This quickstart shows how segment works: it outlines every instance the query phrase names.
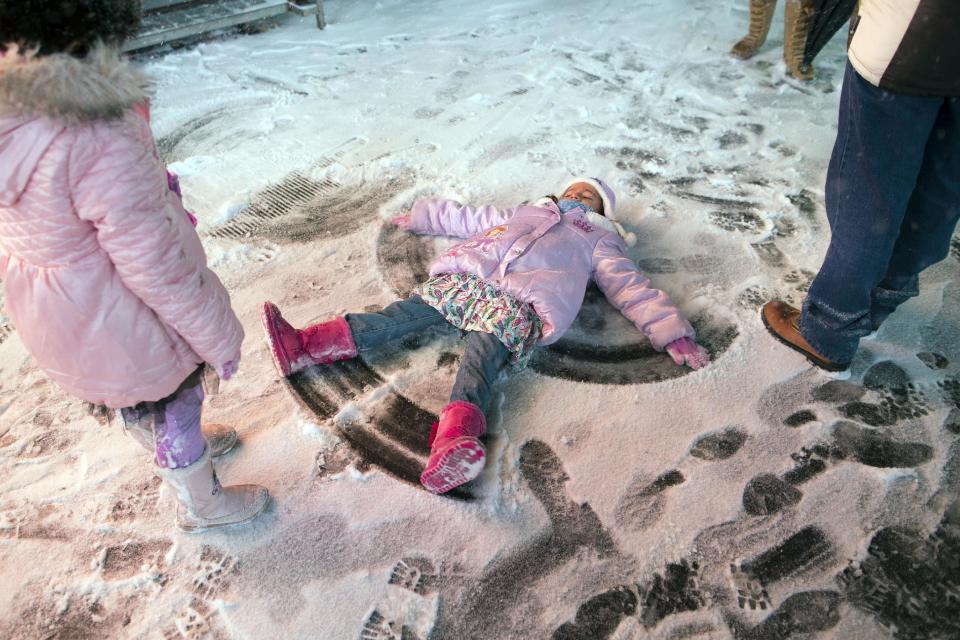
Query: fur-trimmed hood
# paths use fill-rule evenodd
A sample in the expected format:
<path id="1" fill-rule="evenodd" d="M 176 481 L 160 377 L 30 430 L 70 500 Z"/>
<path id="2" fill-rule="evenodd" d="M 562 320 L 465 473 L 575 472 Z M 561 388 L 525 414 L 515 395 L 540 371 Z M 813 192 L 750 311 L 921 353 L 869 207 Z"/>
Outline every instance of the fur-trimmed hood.
<path id="1" fill-rule="evenodd" d="M 43 116 L 69 124 L 118 118 L 133 105 L 144 100 L 148 83 L 146 77 L 120 56 L 117 49 L 102 45 L 94 47 L 86 57 L 78 58 L 63 53 L 37 57 L 32 51 L 22 51 L 10 43 L 5 54 L 0 54 L 0 116 Z"/>

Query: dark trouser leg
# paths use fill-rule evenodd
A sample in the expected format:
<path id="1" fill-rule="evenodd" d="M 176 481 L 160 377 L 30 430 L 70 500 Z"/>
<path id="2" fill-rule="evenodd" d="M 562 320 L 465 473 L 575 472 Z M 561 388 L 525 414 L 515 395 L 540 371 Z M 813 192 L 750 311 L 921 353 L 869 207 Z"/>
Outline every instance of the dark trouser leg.
<path id="1" fill-rule="evenodd" d="M 832 235 L 827 254 L 804 303 L 800 324 L 803 336 L 820 354 L 837 363 L 850 362 L 861 338 L 871 332 L 871 292 L 884 278 L 913 192 L 917 184 L 928 140 L 935 134 L 935 126 L 943 99 L 896 95 L 878 89 L 862 78 L 848 64 L 842 89 L 837 138 L 829 166 L 826 187 L 826 207 Z"/>
<path id="2" fill-rule="evenodd" d="M 363 352 L 400 338 L 410 333 L 445 324 L 446 320 L 437 310 L 423 302 L 419 296 L 412 295 L 409 299 L 394 302 L 379 312 L 367 313 L 352 313 L 345 316 L 358 351 Z"/>
<path id="3" fill-rule="evenodd" d="M 477 406 L 486 413 L 491 395 L 492 386 L 502 368 L 506 365 L 510 352 L 495 335 L 475 331 L 468 334 L 464 351 L 450 397 L 450 401 L 467 401 Z"/>
<path id="4" fill-rule="evenodd" d="M 919 274 L 927 267 L 948 256 L 951 238 L 960 216 L 960 99 L 950 98 L 944 100 L 926 147 L 923 163 L 884 278 L 871 293 L 871 323 L 875 329 L 903 302 L 918 294 Z"/>

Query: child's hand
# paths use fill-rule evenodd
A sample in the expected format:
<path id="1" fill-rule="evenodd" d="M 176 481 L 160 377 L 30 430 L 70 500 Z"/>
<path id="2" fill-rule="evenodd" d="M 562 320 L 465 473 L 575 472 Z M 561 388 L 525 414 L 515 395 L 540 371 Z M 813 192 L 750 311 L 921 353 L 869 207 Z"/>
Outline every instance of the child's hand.
<path id="1" fill-rule="evenodd" d="M 710 363 L 710 357 L 706 349 L 699 345 L 689 337 L 685 337 L 676 340 L 670 343 L 666 346 L 666 351 L 672 358 L 677 365 L 686 365 L 695 370 L 705 366 Z"/>
<path id="2" fill-rule="evenodd" d="M 399 228 L 399 229 L 407 231 L 411 229 L 412 223 L 412 219 L 410 215 L 403 215 L 395 217 L 390 222 Z"/>

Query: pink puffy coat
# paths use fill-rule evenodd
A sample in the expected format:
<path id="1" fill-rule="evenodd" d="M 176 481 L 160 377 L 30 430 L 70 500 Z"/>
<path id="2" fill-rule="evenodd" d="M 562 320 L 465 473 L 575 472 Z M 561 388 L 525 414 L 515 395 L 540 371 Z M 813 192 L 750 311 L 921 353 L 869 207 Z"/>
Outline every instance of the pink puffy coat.
<path id="1" fill-rule="evenodd" d="M 143 79 L 114 53 L 101 49 L 80 60 L 62 54 L 36 58 L 10 52 L 0 59 L 0 270 L 8 312 L 24 344 L 47 374 L 64 389 L 88 401 L 117 408 L 168 396 L 201 362 L 219 366 L 238 356 L 244 333 L 217 276 L 207 268 L 203 247 L 176 194 L 171 192 L 147 122 L 129 107 L 143 100 Z"/>
<path id="2" fill-rule="evenodd" d="M 411 211 L 411 230 L 422 233 L 470 238 L 437 259 L 431 267 L 431 275 L 462 272 L 470 273 L 494 284 L 516 298 L 530 304 L 544 323 L 541 345 L 557 341 L 571 325 L 582 304 L 587 285 L 592 277 L 610 302 L 643 332 L 658 351 L 682 336 L 694 338 L 695 332 L 666 294 L 652 286 L 625 254 L 626 247 L 611 223 L 600 214 L 562 213 L 552 201 L 501 210 L 491 206 L 471 208 L 453 200 L 417 200 Z"/>

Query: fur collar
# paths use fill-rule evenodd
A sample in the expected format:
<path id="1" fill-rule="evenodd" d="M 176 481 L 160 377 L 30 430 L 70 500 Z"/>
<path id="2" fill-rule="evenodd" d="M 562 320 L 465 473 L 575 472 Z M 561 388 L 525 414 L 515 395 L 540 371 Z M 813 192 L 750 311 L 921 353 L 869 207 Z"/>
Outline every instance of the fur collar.
<path id="1" fill-rule="evenodd" d="M 116 49 L 101 45 L 94 48 L 83 59 L 64 54 L 36 56 L 34 51 L 21 51 L 14 45 L 8 45 L 6 53 L 0 55 L 0 115 L 43 115 L 55 120 L 72 123 L 117 119 L 132 105 L 145 100 L 146 77 L 121 57 Z"/>

